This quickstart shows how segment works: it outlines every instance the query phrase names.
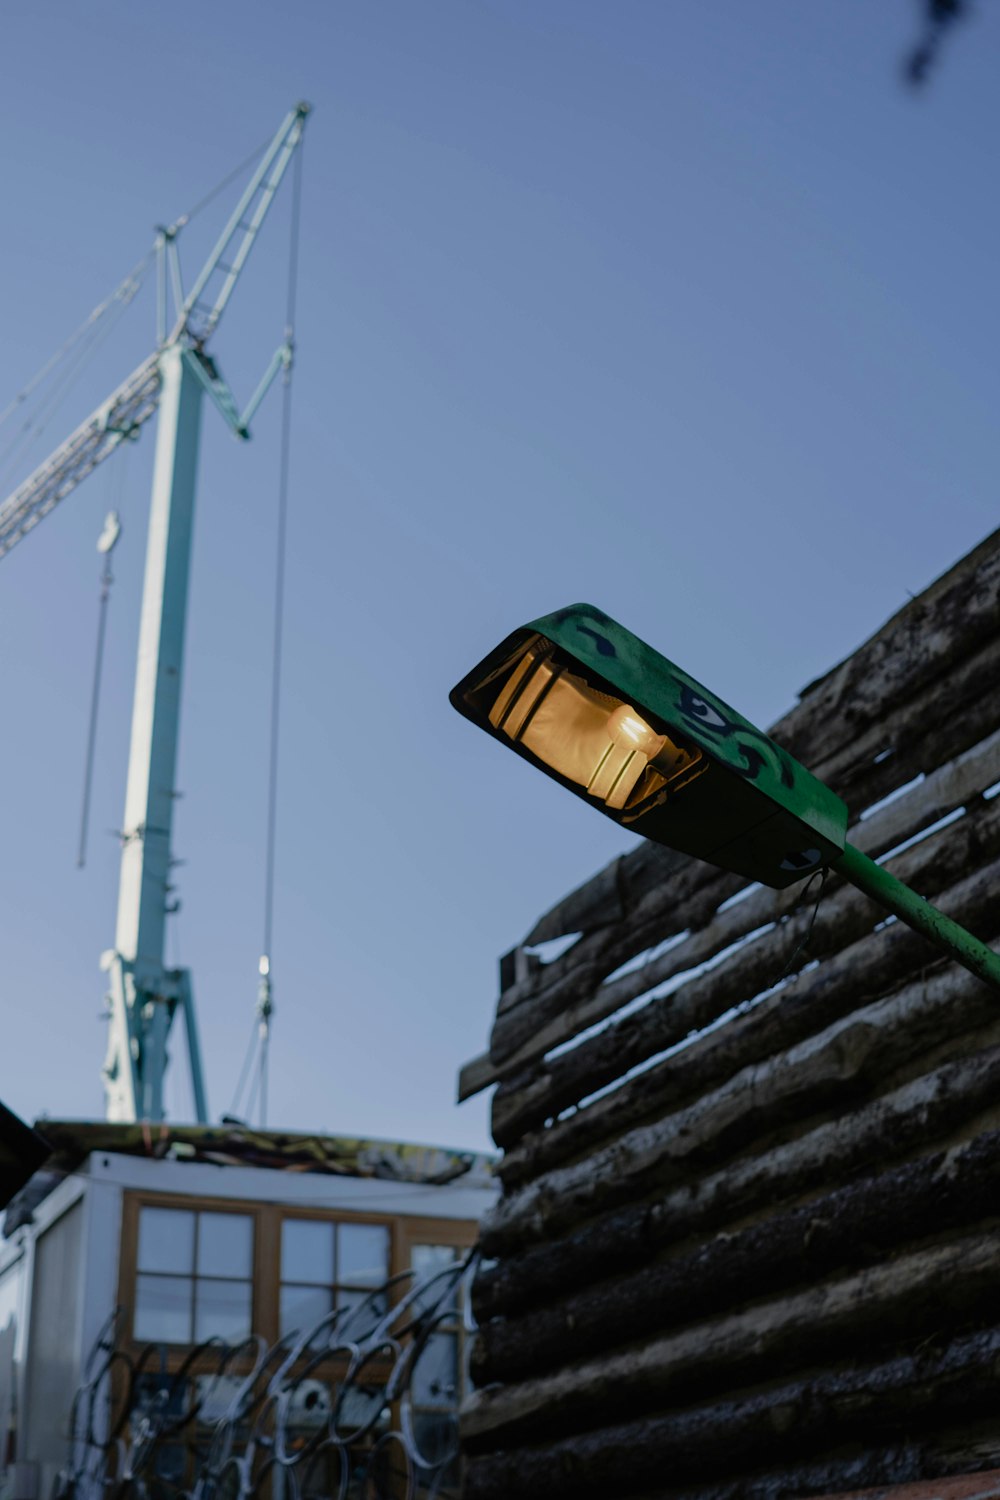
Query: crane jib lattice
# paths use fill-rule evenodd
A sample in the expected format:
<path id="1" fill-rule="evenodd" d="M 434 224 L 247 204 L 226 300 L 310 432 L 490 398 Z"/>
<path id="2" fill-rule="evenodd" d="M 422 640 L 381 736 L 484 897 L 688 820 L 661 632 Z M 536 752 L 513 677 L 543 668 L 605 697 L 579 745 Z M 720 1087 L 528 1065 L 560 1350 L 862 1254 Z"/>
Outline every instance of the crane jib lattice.
<path id="1" fill-rule="evenodd" d="M 158 355 L 154 354 L 142 363 L 7 499 L 0 508 L 0 558 L 4 555 L 126 439 L 134 437 L 145 422 L 155 414 L 159 400 L 161 381 Z"/>

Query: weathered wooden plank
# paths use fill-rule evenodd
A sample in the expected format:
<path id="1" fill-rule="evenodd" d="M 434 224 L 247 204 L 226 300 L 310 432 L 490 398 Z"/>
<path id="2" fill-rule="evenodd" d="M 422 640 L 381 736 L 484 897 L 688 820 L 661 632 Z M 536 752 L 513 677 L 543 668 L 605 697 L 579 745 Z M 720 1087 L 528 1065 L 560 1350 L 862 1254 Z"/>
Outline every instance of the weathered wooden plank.
<path id="1" fill-rule="evenodd" d="M 831 761 L 847 752 L 860 766 L 871 765 L 875 755 L 894 743 L 889 718 L 893 705 L 924 696 L 934 686 L 936 702 L 948 685 L 939 678 L 957 663 L 960 672 L 998 632 L 996 603 L 1000 564 L 1000 547 L 995 533 L 919 598 L 906 605 L 853 655 L 805 689 L 798 704 L 771 728 L 770 734 L 824 779 Z M 651 853 L 647 845 L 618 860 L 573 892 L 538 921 L 525 942 L 534 944 L 601 924 L 602 901 L 612 878 L 616 890 L 634 869 L 656 882 L 678 865 L 668 850 Z M 858 749 L 860 725 L 873 728 L 880 742 Z M 883 794 L 874 791 L 870 801 Z"/>
<path id="2" fill-rule="evenodd" d="M 881 1484 L 898 1485 L 938 1471 L 940 1460 L 936 1450 L 927 1442 L 919 1444 L 911 1441 L 860 1453 L 852 1449 L 827 1459 L 790 1466 L 771 1467 L 739 1479 L 702 1486 L 686 1486 L 681 1490 L 659 1490 L 654 1500 L 801 1500 L 807 1496 L 829 1497 L 834 1490 L 843 1492 L 847 1485 L 856 1492 Z M 941 1493 L 932 1500 L 948 1500 L 947 1493 Z"/>
<path id="3" fill-rule="evenodd" d="M 911 1439 L 907 1442 L 859 1452 L 851 1448 L 828 1459 L 788 1466 L 775 1464 L 780 1454 L 775 1452 L 768 1467 L 737 1479 L 700 1486 L 686 1485 L 683 1489 L 659 1490 L 655 1496 L 645 1500 L 800 1500 L 809 1496 L 826 1497 L 849 1486 L 855 1491 L 886 1483 L 894 1486 L 937 1471 L 940 1460 L 935 1448 L 926 1442 L 918 1444 Z M 943 1492 L 932 1500 L 949 1500 Z"/>
<path id="4" fill-rule="evenodd" d="M 722 898 L 723 885 L 701 883 L 697 888 L 702 904 L 697 910 L 684 904 L 686 887 L 679 876 L 675 894 L 669 885 L 649 894 L 637 907 L 631 922 L 618 925 L 612 937 L 602 931 L 582 940 L 556 962 L 542 967 L 524 986 L 517 986 L 502 996 L 490 1042 L 491 1058 L 505 1077 L 577 1033 L 569 1028 L 585 1029 L 659 983 L 718 954 L 731 942 L 783 915 L 803 897 L 800 887 L 781 894 L 763 890 L 710 920 Z M 878 854 L 933 821 L 950 782 L 944 773 L 926 794 L 920 787 L 894 811 L 889 806 L 856 828 L 866 852 Z M 983 749 L 979 785 L 974 756 L 963 756 L 950 781 L 965 791 L 961 800 L 944 809 L 949 812 L 996 780 L 996 748 Z M 648 946 L 687 928 L 694 929 L 691 938 L 641 968 L 603 984 L 608 974 Z M 906 834 L 895 832 L 909 821 L 901 808 L 908 801 L 912 820 Z M 1000 650 L 995 670 L 1000 679 Z"/>
<path id="5" fill-rule="evenodd" d="M 461 1103 L 477 1094 L 497 1081 L 497 1075 L 495 1067 L 487 1051 L 463 1065 L 459 1074 L 457 1093 L 457 1102 Z"/>
<path id="6" fill-rule="evenodd" d="M 621 875 L 622 855 L 612 861 L 587 882 L 570 893 L 539 920 L 524 941 L 525 947 L 540 944 L 577 932 L 584 933 L 623 920 L 627 913 L 627 893 Z M 657 861 L 659 867 L 657 879 L 665 878 L 682 858 L 663 849 L 663 857 Z"/>
<path id="7" fill-rule="evenodd" d="M 924 1478 L 908 1484 L 888 1484 L 878 1490 L 856 1491 L 851 1494 L 826 1495 L 825 1500 L 1000 1500 L 1000 1469 L 978 1470 L 985 1458 L 971 1433 L 965 1443 L 960 1436 L 957 1456 L 953 1453 L 955 1439 L 950 1440 L 945 1456 L 946 1467 L 935 1479 Z M 928 1465 L 924 1471 L 926 1477 L 941 1467 L 932 1460 L 940 1455 L 928 1448 Z M 1000 1450 L 1000 1441 L 988 1445 L 988 1463 L 995 1463 Z M 955 1456 L 962 1466 L 956 1472 L 950 1468 Z"/>
<path id="8" fill-rule="evenodd" d="M 654 1114 L 661 1114 L 715 1087 L 744 1068 L 778 1054 L 855 1009 L 859 1002 L 858 973 L 864 973 L 864 998 L 903 983 L 941 962 L 914 931 L 896 923 L 875 933 L 868 933 L 764 998 L 750 1010 L 692 1038 L 689 1044 L 580 1108 L 542 1128 L 534 1128 L 562 1107 L 554 1066 L 515 1099 L 512 1091 L 494 1098 L 494 1110 L 509 1110 L 498 1133 L 515 1141 L 500 1164 L 501 1177 L 508 1189 L 625 1131 Z M 974 931 L 987 931 L 986 923 L 996 922 L 996 892 L 1000 879 L 1000 860 L 995 860 L 939 897 L 939 907 Z M 690 1018 L 701 1001 L 699 991 L 678 993 L 674 1020 Z M 580 1099 L 598 1085 L 571 1072 L 565 1088 Z M 619 1072 L 631 1054 L 623 1046 Z"/>
<path id="9" fill-rule="evenodd" d="M 562 1000 L 565 979 L 586 972 L 594 985 L 644 947 L 709 920 L 719 904 L 742 887 L 744 880 L 691 859 L 679 860 L 669 877 L 638 891 L 622 923 L 593 930 L 556 959 L 535 969 L 519 982 L 503 991 L 498 1002 L 498 1017 L 531 1008 L 532 1013 L 553 1013 Z"/>
<path id="10" fill-rule="evenodd" d="M 970 1433 L 966 1443 L 960 1442 L 961 1468 L 956 1471 L 951 1469 L 952 1457 L 948 1454 L 948 1467 L 936 1478 L 924 1478 L 910 1484 L 890 1484 L 875 1490 L 860 1491 L 855 1489 L 849 1494 L 827 1494 L 819 1500 L 1000 1500 L 1000 1469 L 977 1470 L 986 1455 L 975 1453 L 979 1445 Z M 1000 1447 L 1000 1439 L 996 1439 L 987 1450 L 992 1462 Z M 954 1448 L 954 1438 L 949 1433 L 948 1449 Z M 924 1474 L 934 1472 L 929 1468 Z"/>
<path id="11" fill-rule="evenodd" d="M 598 1424 L 609 1406 L 635 1405 L 643 1411 L 726 1392 L 762 1376 L 772 1380 L 793 1369 L 812 1366 L 855 1353 L 859 1336 L 871 1348 L 892 1337 L 920 1338 L 922 1334 L 948 1326 L 956 1318 L 984 1320 L 1000 1311 L 1000 1238 L 993 1231 L 950 1238 L 946 1243 L 914 1251 L 815 1287 L 698 1323 L 623 1351 L 586 1360 L 512 1386 L 497 1386 L 473 1392 L 461 1409 L 463 1440 L 471 1446 L 496 1447 L 499 1433 L 505 1446 Z"/>
<path id="12" fill-rule="evenodd" d="M 502 1083 L 492 1100 L 492 1131 L 497 1144 L 506 1147 L 530 1130 L 714 1021 L 730 1009 L 768 990 L 781 976 L 790 956 L 802 948 L 808 933 L 808 951 L 801 951 L 797 965 L 838 952 L 863 940 L 881 918 L 880 910 L 862 893 L 847 885 L 834 883 L 816 911 L 800 910 L 766 941 L 750 943 L 731 955 L 727 962 L 695 978 L 666 996 L 652 998 L 638 1011 L 616 1021 L 572 1049 L 548 1060 L 525 1085 L 519 1078 Z M 951 883 L 964 871 L 1000 851 L 1000 801 L 990 802 L 979 817 L 961 820 L 906 851 L 888 865 L 899 877 L 933 898 L 950 916 L 949 901 L 968 911 L 967 892 L 942 890 L 938 882 Z M 939 956 L 926 940 L 900 941 L 900 958 L 907 953 L 912 964 L 937 962 Z M 505 1161 L 503 1171 L 510 1180 L 520 1171 L 516 1159 Z M 853 954 L 854 962 L 877 962 L 877 952 Z M 874 974 L 866 979 L 867 992 L 878 991 Z M 670 1090 L 669 1069 L 661 1069 L 660 1079 Z M 887 983 L 892 972 L 883 964 L 878 971 Z M 812 982 L 823 986 L 827 981 L 818 974 Z M 842 965 L 831 970 L 844 978 Z"/>
<path id="13" fill-rule="evenodd" d="M 939 767 L 985 737 L 997 726 L 994 690 L 1000 670 L 1000 642 L 992 640 L 980 650 L 957 662 L 952 672 L 934 685 L 933 692 L 907 701 L 882 723 L 877 723 L 824 760 L 808 762 L 812 771 L 831 786 L 857 814 L 918 774 Z"/>
<path id="14" fill-rule="evenodd" d="M 1000 728 L 946 763 L 928 773 L 924 781 L 853 826 L 849 835 L 851 842 L 871 857 L 878 857 L 944 816 L 969 804 L 976 805 L 980 795 L 1000 779 Z"/>
<path id="15" fill-rule="evenodd" d="M 921 594 L 906 604 L 855 652 L 804 690 L 799 703 L 773 729 L 790 751 L 807 764 L 818 761 L 823 744 L 832 745 L 838 734 L 848 741 L 860 725 L 880 722 L 895 703 L 921 693 L 998 632 L 997 601 L 1000 591 L 1000 537 L 996 531 Z"/>
<path id="16" fill-rule="evenodd" d="M 846 1445 L 904 1440 L 922 1419 L 937 1428 L 960 1417 L 966 1421 L 995 1407 L 995 1370 L 1000 1352 L 1000 1330 L 993 1327 L 952 1340 L 947 1346 L 794 1379 L 766 1390 L 743 1393 L 652 1417 L 627 1419 L 539 1446 L 490 1453 L 472 1461 L 467 1492 L 486 1500 L 506 1500 L 510 1495 L 547 1497 L 627 1494 L 669 1473 L 671 1487 L 715 1479 L 738 1479 L 748 1470 L 766 1463 L 779 1450 L 784 1464 Z"/>
<path id="17" fill-rule="evenodd" d="M 976 1426 L 958 1425 L 931 1437 L 926 1424 L 922 1424 L 922 1443 L 909 1442 L 860 1451 L 853 1445 L 827 1458 L 778 1467 L 773 1464 L 781 1450 L 776 1444 L 768 1465 L 734 1479 L 675 1487 L 660 1480 L 652 1490 L 644 1486 L 641 1494 L 615 1487 L 613 1500 L 800 1500 L 814 1496 L 819 1500 L 1000 1500 L 1000 1439 L 981 1423 Z"/>
<path id="18" fill-rule="evenodd" d="M 492 1108 L 495 1137 L 501 1145 L 614 1079 L 622 1071 L 685 1036 L 688 1032 L 775 981 L 787 965 L 774 948 L 779 941 L 784 952 L 794 954 L 809 934 L 808 954 L 802 953 L 800 965 L 852 941 L 872 925 L 872 903 L 832 879 L 814 923 L 812 902 L 801 889 L 783 893 L 760 891 L 724 913 L 700 933 L 643 967 L 590 991 L 537 1032 L 497 1072 L 504 1075 Z M 667 997 L 650 1004 L 659 1016 L 678 1013 L 669 1038 L 659 1037 L 646 1050 L 631 1021 L 611 1024 L 602 1038 L 591 1038 L 559 1058 L 540 1063 L 541 1054 L 559 1041 L 566 1041 L 671 978 L 693 969 L 742 940 L 753 942 L 755 950 L 730 954 L 724 975 L 717 970 L 701 979 L 692 995 L 700 1019 L 689 1019 L 685 1002 Z M 949 864 L 952 872 L 964 866 L 956 836 L 967 847 L 989 835 L 991 821 L 986 819 L 960 833 L 943 831 L 927 849 L 897 866 L 905 879 L 922 883 L 928 894 L 948 874 L 937 850 L 956 850 Z M 591 1071 L 590 1059 L 603 1055 L 616 1063 L 605 1062 L 602 1077 Z M 780 933 L 762 930 L 768 915 L 783 923 Z M 631 1034 L 627 1061 L 619 1045 L 623 1033 Z M 518 1060 L 527 1066 L 512 1072 Z"/>
<path id="19" fill-rule="evenodd" d="M 728 946 L 772 921 L 780 920 L 802 900 L 802 888 L 778 892 L 762 888 L 720 914 L 678 946 L 635 971 L 604 983 L 539 1026 L 535 1034 L 500 1066 L 491 1066 L 487 1058 L 473 1060 L 460 1074 L 459 1097 L 461 1101 L 502 1078 L 516 1077 L 550 1049 L 559 1046 L 657 985 L 716 956 Z M 851 841 L 874 858 L 975 798 L 1000 777 L 1000 730 L 987 739 L 929 776 L 925 781 L 851 830 Z M 532 1074 L 523 1080 L 538 1094 Z M 608 870 L 617 870 L 618 860 Z"/>
<path id="20" fill-rule="evenodd" d="M 886 1252 L 923 1237 L 931 1224 L 936 1235 L 973 1222 L 1000 1209 L 1000 1132 L 990 1131 L 959 1147 L 907 1162 L 736 1231 L 719 1235 L 690 1251 L 628 1273 L 623 1271 L 513 1318 L 497 1318 L 481 1324 L 470 1367 L 476 1385 L 514 1381 L 682 1323 L 827 1276 L 837 1269 L 857 1268 L 882 1258 Z"/>
<path id="21" fill-rule="evenodd" d="M 473 1305 L 480 1322 L 532 1306 L 612 1275 L 625 1275 L 687 1237 L 707 1234 L 755 1214 L 767 1216 L 779 1204 L 815 1196 L 818 1183 L 827 1189 L 950 1136 L 994 1127 L 1000 1120 L 1000 1046 L 942 1065 L 857 1109 L 850 1117 L 834 1118 L 803 1135 L 645 1200 L 602 1214 L 561 1237 L 549 1236 L 534 1244 L 496 1244 L 487 1224 L 483 1252 L 503 1257 L 480 1268 L 473 1286 Z"/>
<path id="22" fill-rule="evenodd" d="M 961 1047 L 963 1034 L 995 1021 L 1000 1027 L 1000 1002 L 995 992 L 963 969 L 949 966 L 893 995 L 855 1011 L 764 1064 L 751 1065 L 713 1091 L 674 1112 L 632 1130 L 579 1161 L 549 1170 L 502 1199 L 483 1223 L 484 1240 L 499 1248 L 556 1233 L 601 1211 L 702 1170 L 790 1121 L 801 1127 L 820 1111 L 859 1104 L 866 1090 L 879 1085 L 895 1070 L 949 1035 Z"/>
<path id="23" fill-rule="evenodd" d="M 801 1500 L 812 1495 L 830 1500 L 896 1500 L 895 1487 L 935 1472 L 936 1451 L 927 1443 L 908 1442 L 858 1453 L 855 1449 L 825 1461 L 768 1467 L 748 1475 L 701 1484 L 672 1484 L 668 1473 L 651 1476 L 652 1489 L 643 1482 L 640 1494 L 624 1477 L 602 1491 L 607 1500 Z M 532 1492 L 510 1486 L 506 1472 L 492 1468 L 492 1454 L 468 1462 L 463 1492 L 464 1500 L 508 1500 L 513 1493 L 530 1500 Z M 627 1450 L 643 1444 L 647 1421 L 628 1433 Z M 997 1493 L 987 1488 L 982 1496 L 957 1494 L 954 1500 L 997 1500 Z M 950 1500 L 950 1490 L 915 1495 L 914 1500 Z M 493 1487 L 493 1473 L 502 1473 L 506 1487 L 498 1492 Z M 547 1487 L 538 1492 L 545 1500 L 556 1495 L 551 1478 Z M 879 1484 L 892 1487 L 882 1494 L 870 1488 Z M 899 1500 L 909 1500 L 910 1490 L 900 1492 Z M 585 1491 L 578 1489 L 570 1493 L 584 1495 Z M 772 1463 L 780 1450 L 774 1449 Z"/>
<path id="24" fill-rule="evenodd" d="M 583 933 L 557 961 L 504 986 L 489 1062 L 478 1060 L 477 1086 L 499 1067 L 498 1138 L 512 1146 L 504 1170 L 508 1194 L 485 1229 L 483 1251 L 502 1259 L 478 1278 L 473 1298 L 481 1314 L 518 1313 L 485 1329 L 476 1362 L 481 1378 L 524 1381 L 475 1396 L 464 1418 L 466 1442 L 503 1460 L 527 1456 L 527 1470 L 495 1470 L 482 1496 L 643 1495 L 650 1500 L 781 1500 L 947 1470 L 949 1463 L 995 1451 L 976 1426 L 980 1387 L 954 1364 L 929 1395 L 941 1327 L 994 1325 L 1000 1317 L 1000 1246 L 967 1227 L 996 1209 L 997 1138 L 1000 1133 L 1000 1016 L 989 993 L 936 957 L 916 982 L 926 949 L 899 923 L 876 934 L 836 887 L 825 896 L 813 935 L 821 965 L 711 1033 L 688 1038 L 735 1005 L 761 995 L 762 955 L 775 948 L 774 932 L 727 956 L 726 946 L 784 909 L 762 893 L 719 915 L 718 906 L 739 886 L 648 846 L 623 857 L 536 923 L 531 940 Z M 925 770 L 926 784 L 865 822 L 852 841 L 903 838 L 983 788 L 968 782 L 968 764 L 996 728 L 995 686 L 1000 677 L 1000 531 L 804 696 L 772 733 L 858 810 Z M 928 841 L 904 877 L 983 932 L 997 929 L 999 802 Z M 827 1367 L 880 1340 L 910 1367 L 895 1386 L 817 1387 L 839 1375 Z M 540 1059 L 653 987 L 721 955 L 720 968 L 628 1018 L 542 1064 Z M 658 969 L 603 980 L 649 946 L 688 931 Z M 970 1132 L 992 1136 L 992 1156 L 979 1177 L 967 1156 Z M 936 1142 L 958 1162 L 958 1212 Z M 543 1131 L 545 1119 L 611 1085 L 613 1089 Z M 782 921 L 779 946 L 787 954 L 804 919 Z M 629 1436 L 607 1442 L 608 1422 L 633 1426 Z M 918 1444 L 911 1440 L 913 1412 L 926 1413 Z M 949 1244 L 913 1244 L 930 1233 L 948 1236 Z M 592 1464 L 578 1449 L 593 1438 Z M 571 1455 L 550 1463 L 561 1442 Z"/>

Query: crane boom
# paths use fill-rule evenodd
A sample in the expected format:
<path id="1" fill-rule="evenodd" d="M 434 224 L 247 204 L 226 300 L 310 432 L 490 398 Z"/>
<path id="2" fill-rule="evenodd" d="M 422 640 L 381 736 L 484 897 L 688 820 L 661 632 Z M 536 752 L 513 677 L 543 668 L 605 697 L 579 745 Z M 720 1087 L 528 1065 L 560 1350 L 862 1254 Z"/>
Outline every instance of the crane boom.
<path id="1" fill-rule="evenodd" d="M 127 438 L 132 437 L 155 412 L 159 402 L 161 383 L 159 356 L 154 354 L 142 363 L 0 506 L 0 557 L 4 556 L 43 518 Z"/>
<path id="2" fill-rule="evenodd" d="M 200 273 L 181 310 L 170 340 L 179 339 L 186 331 L 201 348 L 215 330 L 230 298 L 290 161 L 299 145 L 311 107 L 301 101 L 286 117 Z M 222 273 L 223 281 L 211 305 L 202 297 L 215 273 Z"/>

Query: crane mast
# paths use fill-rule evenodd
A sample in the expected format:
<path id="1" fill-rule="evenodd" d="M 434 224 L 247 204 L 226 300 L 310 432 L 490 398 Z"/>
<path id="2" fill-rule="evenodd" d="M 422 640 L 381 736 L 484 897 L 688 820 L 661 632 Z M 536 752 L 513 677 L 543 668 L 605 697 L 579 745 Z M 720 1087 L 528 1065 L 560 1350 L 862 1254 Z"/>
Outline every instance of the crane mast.
<path id="1" fill-rule="evenodd" d="M 103 1073 L 108 1120 L 163 1120 L 168 1038 L 178 1009 L 183 1012 L 196 1119 L 207 1121 L 207 1106 L 190 972 L 165 966 L 164 951 L 172 864 L 172 827 L 190 555 L 203 398 L 208 395 L 238 439 L 249 438 L 249 422 L 277 374 L 291 367 L 291 328 L 243 413 L 205 347 L 218 325 L 284 175 L 300 143 L 310 106 L 302 103 L 289 113 L 271 142 L 187 297 L 183 293 L 176 238 L 185 220 L 160 231 L 158 242 L 158 348 L 0 507 L 0 557 L 6 553 L 90 472 L 159 411 L 131 728 L 115 940 L 100 961 L 108 976 L 108 1043 Z M 167 335 L 166 297 L 168 282 L 174 294 L 175 322 Z"/>
<path id="2" fill-rule="evenodd" d="M 171 854 L 171 840 L 187 596 L 203 387 L 190 368 L 194 355 L 179 342 L 171 342 L 158 358 L 161 390 L 141 612 L 124 816 L 115 947 L 101 959 L 110 976 L 108 1051 L 104 1067 L 107 1115 L 111 1120 L 162 1119 L 167 1039 L 178 1004 L 184 1009 L 196 1116 L 206 1120 L 207 1109 L 190 980 L 187 971 L 167 971 L 163 960 Z"/>

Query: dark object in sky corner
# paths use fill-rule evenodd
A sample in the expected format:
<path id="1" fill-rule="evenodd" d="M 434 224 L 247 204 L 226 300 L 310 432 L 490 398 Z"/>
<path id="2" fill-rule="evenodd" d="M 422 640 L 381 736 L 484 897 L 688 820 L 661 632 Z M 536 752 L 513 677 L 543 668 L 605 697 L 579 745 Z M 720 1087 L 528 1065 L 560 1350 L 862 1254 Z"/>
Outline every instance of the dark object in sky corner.
<path id="1" fill-rule="evenodd" d="M 955 21 L 966 18 L 969 13 L 968 0 L 922 0 L 922 8 L 925 13 L 925 31 L 922 39 L 909 55 L 906 61 L 904 71 L 907 81 L 915 86 L 921 86 L 926 80 L 929 72 L 937 58 L 945 31 Z"/>

